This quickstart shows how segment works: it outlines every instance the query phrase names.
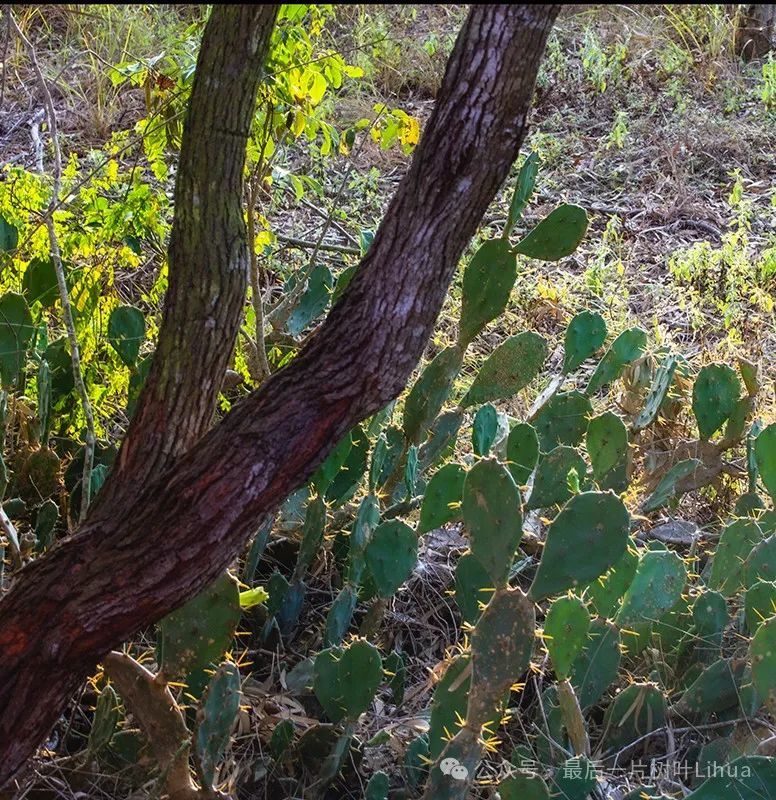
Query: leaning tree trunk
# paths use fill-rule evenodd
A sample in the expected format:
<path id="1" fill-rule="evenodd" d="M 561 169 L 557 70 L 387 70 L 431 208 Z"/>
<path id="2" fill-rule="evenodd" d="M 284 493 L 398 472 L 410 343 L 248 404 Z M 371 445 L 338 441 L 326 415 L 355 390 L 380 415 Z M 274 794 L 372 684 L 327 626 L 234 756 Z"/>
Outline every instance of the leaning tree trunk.
<path id="1" fill-rule="evenodd" d="M 245 283 L 245 238 L 238 212 L 246 119 L 230 116 L 233 103 L 244 109 L 255 93 L 268 15 L 255 7 L 213 12 L 203 43 L 187 125 L 182 160 L 176 204 L 176 231 L 171 248 L 171 288 L 152 374 L 107 490 L 79 530 L 23 570 L 0 606 L 0 786 L 13 778 L 48 732 L 73 690 L 106 652 L 176 608 L 218 576 L 235 558 L 261 514 L 272 510 L 305 481 L 349 428 L 383 407 L 402 390 L 424 349 L 459 258 L 514 160 L 521 144 L 539 60 L 558 6 L 473 6 L 455 45 L 437 101 L 412 162 L 353 281 L 317 333 L 290 365 L 274 375 L 206 434 L 228 352 L 233 345 Z M 217 177 L 227 188 L 213 181 L 207 151 L 216 145 L 226 152 Z M 203 362 L 196 383 L 186 373 Z M 221 92 L 228 86 L 233 97 L 221 106 Z M 154 443 L 144 452 L 147 435 Z M 197 295 L 188 306 L 188 291 Z"/>

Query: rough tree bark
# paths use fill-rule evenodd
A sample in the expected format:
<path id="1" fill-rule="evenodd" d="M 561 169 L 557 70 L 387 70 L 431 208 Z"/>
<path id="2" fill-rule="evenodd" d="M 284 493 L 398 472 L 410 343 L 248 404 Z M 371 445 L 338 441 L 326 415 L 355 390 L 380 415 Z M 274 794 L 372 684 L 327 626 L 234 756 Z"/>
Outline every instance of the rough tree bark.
<path id="1" fill-rule="evenodd" d="M 373 243 L 344 296 L 303 351 L 204 436 L 225 364 L 238 322 L 246 277 L 244 230 L 233 210 L 239 201 L 242 153 L 231 147 L 234 171 L 222 164 L 229 190 L 211 180 L 212 166 L 202 154 L 192 154 L 192 201 L 173 241 L 170 269 L 185 277 L 172 279 L 150 385 L 145 391 L 110 486 L 79 530 L 23 570 L 0 606 L 0 786 L 12 779 L 48 732 L 72 692 L 105 653 L 166 614 L 209 583 L 232 562 L 262 514 L 275 508 L 290 492 L 302 485 L 350 427 L 380 409 L 401 391 L 421 355 L 460 256 L 516 156 L 523 136 L 538 63 L 559 6 L 474 5 L 456 42 L 437 101 L 407 175 L 398 188 Z M 247 42 L 259 42 L 231 17 L 221 17 L 220 39 L 208 29 L 204 42 L 219 49 L 220 56 L 200 55 L 196 85 L 223 88 L 219 65 L 230 64 L 240 76 L 239 57 L 258 60 L 259 46 L 246 55 Z M 208 125 L 197 128 L 232 143 L 241 121 L 210 114 Z M 212 190 L 214 223 L 204 217 L 201 192 Z M 189 236 L 198 236 L 196 248 L 186 250 L 190 264 L 182 264 L 174 248 L 188 248 Z M 195 129 L 200 109 L 193 98 L 186 131 Z M 201 385 L 184 373 L 202 360 Z M 260 19 L 243 9 L 254 30 L 261 28 Z M 188 147 L 206 147 L 208 137 L 195 143 L 189 133 Z M 229 289 L 233 271 L 241 274 L 237 289 Z M 185 305 L 188 289 L 199 296 L 190 306 Z M 254 93 L 246 76 L 242 91 Z M 209 235 L 196 233 L 204 225 Z"/>

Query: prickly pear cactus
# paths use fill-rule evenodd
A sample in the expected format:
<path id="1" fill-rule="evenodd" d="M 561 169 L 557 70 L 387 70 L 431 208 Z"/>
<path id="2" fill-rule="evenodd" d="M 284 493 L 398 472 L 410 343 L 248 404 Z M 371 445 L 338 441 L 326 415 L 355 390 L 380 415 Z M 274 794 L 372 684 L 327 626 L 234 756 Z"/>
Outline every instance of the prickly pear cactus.
<path id="1" fill-rule="evenodd" d="M 759 433 L 754 442 L 754 455 L 761 479 L 773 501 L 776 502 L 776 423 L 773 423 Z"/>
<path id="2" fill-rule="evenodd" d="M 333 647 L 322 651 L 315 657 L 313 686 L 316 696 L 331 720 L 336 723 L 344 719 L 354 720 L 369 707 L 382 680 L 382 662 L 378 650 L 364 639 L 356 639 L 345 648 Z"/>
<path id="3" fill-rule="evenodd" d="M 544 338 L 532 332 L 525 332 L 508 338 L 497 347 L 481 367 L 470 388 L 460 404 L 464 407 L 509 398 L 530 384 L 537 376 L 547 357 L 547 343 Z"/>
<path id="4" fill-rule="evenodd" d="M 634 431 L 639 431 L 645 429 L 654 422 L 669 393 L 678 365 L 678 358 L 673 354 L 664 359 L 655 374 L 641 412 L 637 416 L 632 426 Z"/>
<path id="5" fill-rule="evenodd" d="M 426 487 L 421 508 L 418 533 L 422 534 L 439 527 L 461 516 L 461 509 L 464 483 L 466 476 L 466 469 L 458 464 L 450 463 L 441 467 L 433 476 Z"/>
<path id="6" fill-rule="evenodd" d="M 582 588 L 603 574 L 621 558 L 628 544 L 629 515 L 621 500 L 612 493 L 587 492 L 575 496 L 567 503 L 550 526 L 539 566 L 530 590 L 531 597 L 537 601 L 570 589 Z M 584 552 L 585 558 L 577 557 Z"/>
<path id="7" fill-rule="evenodd" d="M 626 747 L 647 734 L 662 727 L 666 722 L 667 706 L 666 698 L 657 686 L 651 683 L 633 683 L 622 691 L 608 708 L 604 720 L 604 732 L 602 746 L 603 752 L 616 752 Z"/>
<path id="8" fill-rule="evenodd" d="M 539 444 L 536 430 L 529 423 L 518 423 L 511 429 L 507 440 L 506 451 L 507 465 L 516 483 L 521 486 L 527 483 L 537 463 L 539 455 Z"/>
<path id="9" fill-rule="evenodd" d="M 588 638 L 585 645 L 572 666 L 570 681 L 576 692 L 581 708 L 585 710 L 597 704 L 606 691 L 616 680 L 621 662 L 621 642 L 620 631 L 613 623 L 602 618 L 595 618 L 590 624 Z"/>
<path id="10" fill-rule="evenodd" d="M 747 629 L 752 636 L 762 623 L 776 615 L 776 582 L 770 581 L 757 580 L 745 593 L 745 617 Z"/>
<path id="11" fill-rule="evenodd" d="M 411 528 L 399 520 L 390 520 L 377 525 L 366 548 L 366 562 L 379 597 L 389 599 L 408 578 L 416 564 L 418 543 L 417 536 Z"/>
<path id="12" fill-rule="evenodd" d="M 557 677 L 562 680 L 569 677 L 573 663 L 587 642 L 590 623 L 590 614 L 583 601 L 574 595 L 568 595 L 556 599 L 551 605 L 544 623 L 543 640 L 551 659 Z"/>
<path id="13" fill-rule="evenodd" d="M 727 596 L 735 594 L 742 586 L 744 582 L 744 565 L 751 551 L 763 538 L 762 532 L 755 521 L 739 519 L 733 522 L 725 528 L 717 546 L 713 561 L 709 582 L 710 586 L 718 589 Z"/>
<path id="14" fill-rule="evenodd" d="M 472 680 L 466 717 L 468 725 L 478 729 L 487 722 L 498 702 L 513 683 L 518 680 L 529 664 L 533 650 L 535 621 L 534 607 L 530 600 L 518 589 L 500 589 L 493 596 L 478 621 L 472 636 Z"/>
<path id="15" fill-rule="evenodd" d="M 213 788 L 216 781 L 218 766 L 230 741 L 230 735 L 238 714 L 241 696 L 239 671 L 235 665 L 227 662 L 221 665 L 211 679 L 197 714 L 197 725 L 194 741 L 194 752 L 199 774 L 206 787 Z"/>
<path id="16" fill-rule="evenodd" d="M 586 447 L 592 466 L 593 476 L 600 489 L 605 490 L 610 489 L 616 493 L 624 492 L 628 485 L 627 469 L 628 465 L 628 436 L 626 427 L 621 418 L 612 412 L 606 412 L 591 419 L 587 427 L 586 438 Z"/>
<path id="17" fill-rule="evenodd" d="M 239 588 L 237 582 L 227 571 L 205 590 L 180 608 L 167 616 L 159 624 L 159 661 L 161 670 L 168 679 L 183 680 L 192 672 L 203 669 L 219 659 L 228 650 L 240 618 Z"/>
<path id="18" fill-rule="evenodd" d="M 693 386 L 692 406 L 701 438 L 707 440 L 722 427 L 734 411 L 740 395 L 740 384 L 737 374 L 731 367 L 721 364 L 710 364 L 701 368 Z"/>
<path id="19" fill-rule="evenodd" d="M 514 252 L 533 258 L 545 261 L 558 261 L 574 252 L 584 237 L 588 224 L 587 215 L 584 209 L 576 205 L 564 204 L 555 209 L 515 246 Z"/>
<path id="20" fill-rule="evenodd" d="M 606 325 L 601 315 L 595 312 L 584 311 L 576 315 L 571 321 L 567 329 L 565 337 L 565 353 L 563 367 L 563 373 L 572 372 L 601 347 L 605 341 L 607 332 Z"/>
<path id="21" fill-rule="evenodd" d="M 459 346 L 464 348 L 481 332 L 488 323 L 500 315 L 505 309 L 515 281 L 517 272 L 516 258 L 507 241 L 500 239 L 485 241 L 480 247 L 464 271 L 462 290 L 462 302 L 459 339 Z"/>
<path id="22" fill-rule="evenodd" d="M 427 431 L 441 409 L 449 394 L 462 363 L 462 351 L 456 347 L 449 347 L 438 354 L 425 368 L 413 386 L 405 402 L 404 415 L 404 434 L 409 442 L 416 443 Z"/>
<path id="23" fill-rule="evenodd" d="M 577 391 L 570 391 L 555 395 L 539 410 L 532 420 L 538 436 L 541 451 L 548 452 L 559 446 L 568 446 L 573 447 L 581 443 L 587 429 L 589 419 L 592 415 L 592 408 L 589 398 Z"/>
<path id="24" fill-rule="evenodd" d="M 455 599 L 464 621 L 470 624 L 475 624 L 494 592 L 493 582 L 486 569 L 472 553 L 468 552 L 460 557 L 456 566 L 455 575 Z"/>
<path id="25" fill-rule="evenodd" d="M 643 329 L 635 327 L 624 331 L 618 335 L 597 366 L 585 390 L 586 395 L 593 395 L 617 379 L 626 367 L 641 358 L 646 347 L 647 335 Z"/>
<path id="26" fill-rule="evenodd" d="M 525 505 L 526 510 L 545 508 L 566 502 L 572 495 L 572 491 L 570 487 L 569 476 L 573 474 L 580 483 L 585 482 L 587 466 L 579 451 L 571 447 L 561 446 L 555 448 L 545 455 L 540 456 L 537 465 L 532 488 Z"/>
<path id="27" fill-rule="evenodd" d="M 478 462 L 469 472 L 464 483 L 462 512 L 464 521 L 469 537 L 471 552 L 483 566 L 497 587 L 505 584 L 513 557 L 522 536 L 522 517 L 520 493 L 508 469 L 493 458 Z"/>
<path id="28" fill-rule="evenodd" d="M 752 671 L 752 680 L 757 691 L 767 702 L 772 712 L 776 705 L 776 618 L 771 618 L 764 621 L 757 629 L 751 641 L 750 652 Z"/>

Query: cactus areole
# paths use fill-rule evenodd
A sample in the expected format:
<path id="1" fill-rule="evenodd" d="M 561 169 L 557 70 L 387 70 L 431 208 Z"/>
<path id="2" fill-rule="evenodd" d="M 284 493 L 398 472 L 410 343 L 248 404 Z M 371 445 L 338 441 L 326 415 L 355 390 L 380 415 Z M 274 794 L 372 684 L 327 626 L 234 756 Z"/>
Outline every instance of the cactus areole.
<path id="1" fill-rule="evenodd" d="M 74 533 L 21 571 L 0 604 L 0 786 L 10 782 L 45 738 L 73 692 L 106 653 L 174 609 L 213 581 L 232 561 L 262 518 L 305 482 L 349 429 L 383 407 L 402 390 L 424 349 L 460 257 L 519 152 L 541 53 L 559 7 L 544 5 L 479 5 L 471 8 L 449 60 L 446 74 L 421 142 L 366 256 L 328 318 L 292 363 L 275 374 L 210 430 L 218 392 L 234 345 L 246 292 L 248 256 L 241 202 L 244 157 L 257 89 L 278 7 L 273 5 L 214 6 L 203 37 L 181 147 L 169 257 L 169 287 L 154 360 L 115 466 L 85 522 Z"/>

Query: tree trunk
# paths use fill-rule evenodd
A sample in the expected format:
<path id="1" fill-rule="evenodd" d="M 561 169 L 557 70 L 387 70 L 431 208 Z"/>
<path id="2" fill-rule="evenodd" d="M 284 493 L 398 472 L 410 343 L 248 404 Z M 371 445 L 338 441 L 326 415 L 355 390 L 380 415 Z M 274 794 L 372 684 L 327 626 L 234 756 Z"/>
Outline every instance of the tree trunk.
<path id="1" fill-rule="evenodd" d="M 199 226 L 232 245 L 221 253 L 245 279 L 244 231 L 230 211 L 231 228 L 219 232 L 198 210 L 198 191 L 214 190 L 221 200 L 208 213 L 239 205 L 239 176 L 229 186 L 236 197 L 224 198 L 225 188 L 208 182 L 210 163 L 195 157 L 194 193 L 171 249 L 187 247 L 188 236 L 199 236 L 201 251 L 190 252 L 190 287 L 175 283 L 175 292 L 194 291 L 199 299 L 186 307 L 167 308 L 153 371 L 155 379 L 144 394 L 109 491 L 77 532 L 24 569 L 0 606 L 0 785 L 12 778 L 48 732 L 75 687 L 106 652 L 176 608 L 218 576 L 234 559 L 262 513 L 271 511 L 307 479 L 346 431 L 384 406 L 402 390 L 421 355 L 462 252 L 513 163 L 521 143 L 539 60 L 558 6 L 474 5 L 456 42 L 433 113 L 412 162 L 354 279 L 317 333 L 292 363 L 269 379 L 173 463 L 179 435 L 190 444 L 207 427 L 228 353 L 219 361 L 213 334 L 222 325 L 231 349 L 242 303 L 221 305 L 225 267 Z M 246 30 L 224 23 L 215 42 L 205 39 L 209 47 L 219 44 L 224 62 L 237 61 Z M 220 59 L 200 56 L 196 83 L 218 92 L 222 77 L 202 68 L 217 69 Z M 191 149 L 207 148 L 210 130 L 237 139 L 231 123 L 211 117 L 203 141 L 186 143 Z M 194 369 L 198 359 L 209 360 L 199 386 L 182 373 L 182 363 Z M 178 391 L 182 381 L 189 393 L 208 392 L 211 404 Z M 199 110 L 192 95 L 189 126 L 194 131 Z M 187 351 L 161 345 L 167 335 Z M 142 457 L 145 435 L 156 437 Z M 243 155 L 233 148 L 231 157 L 241 166 Z M 240 175 L 232 171 L 224 163 L 222 175 Z"/>
<path id="2" fill-rule="evenodd" d="M 776 4 L 748 4 L 740 7 L 736 37 L 736 52 L 746 60 L 761 58 L 776 47 Z"/>

